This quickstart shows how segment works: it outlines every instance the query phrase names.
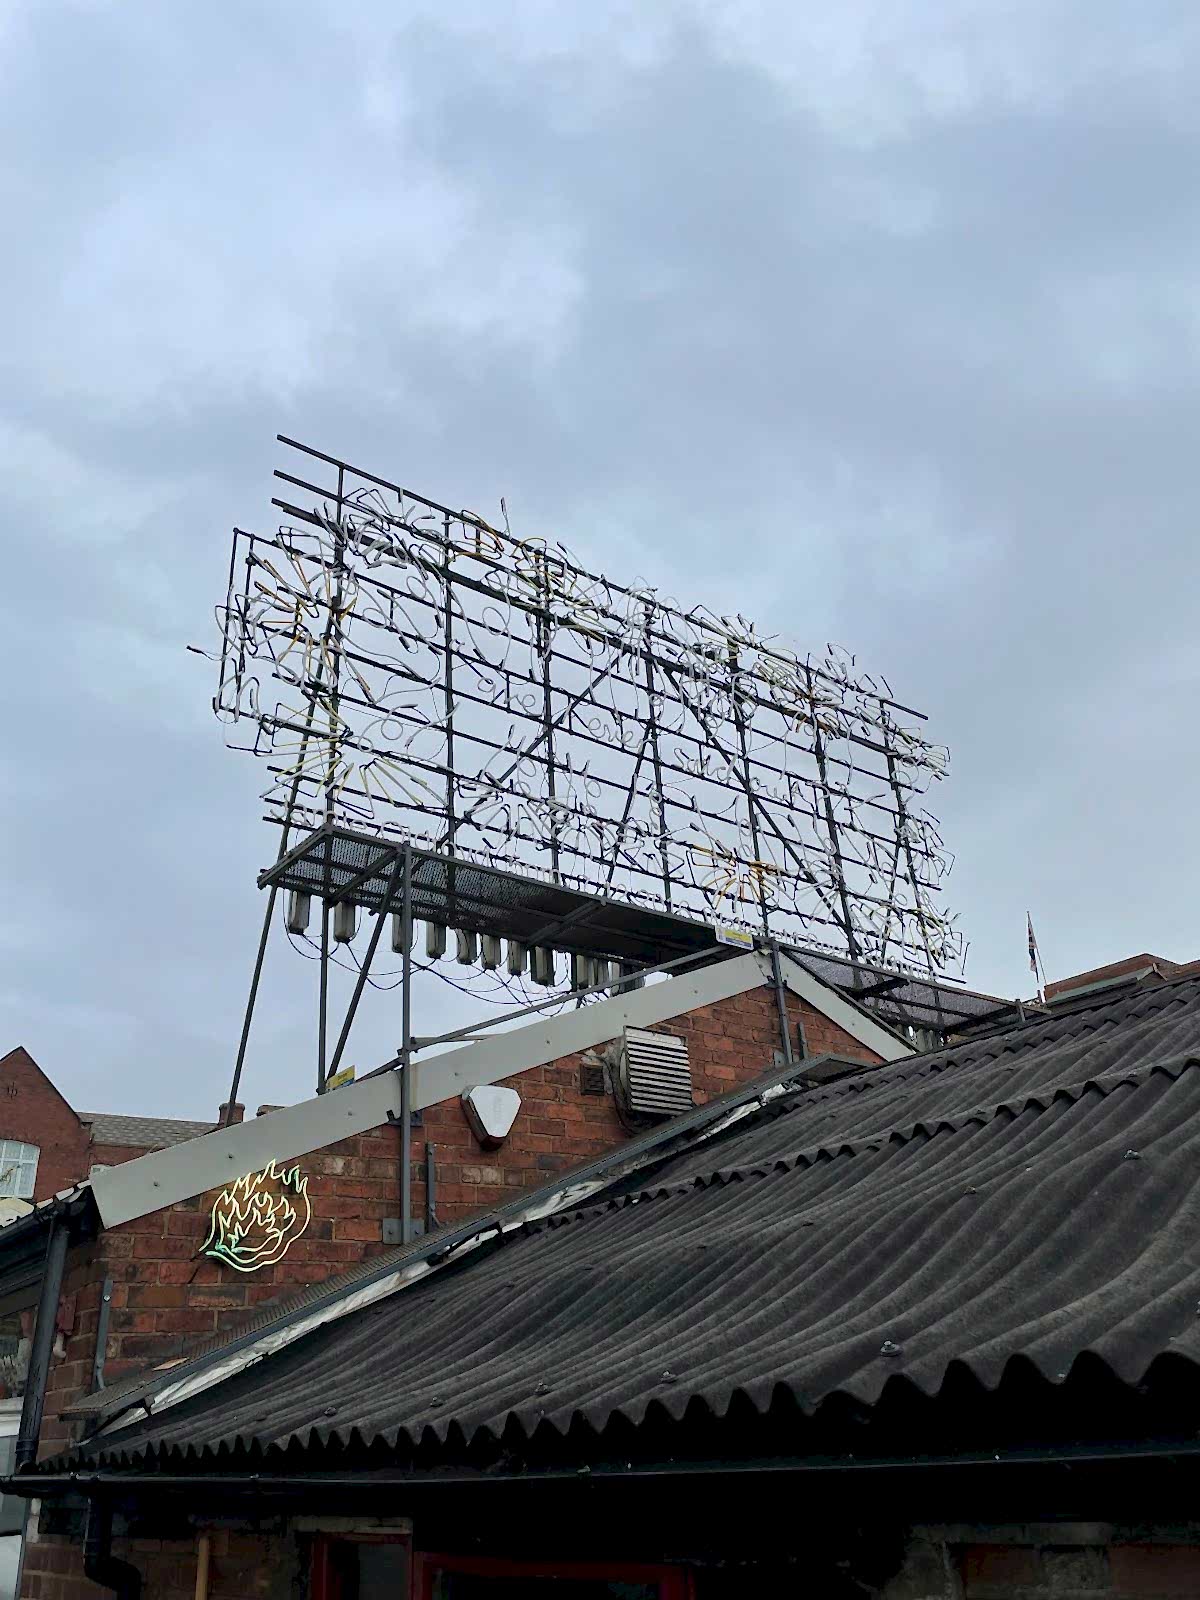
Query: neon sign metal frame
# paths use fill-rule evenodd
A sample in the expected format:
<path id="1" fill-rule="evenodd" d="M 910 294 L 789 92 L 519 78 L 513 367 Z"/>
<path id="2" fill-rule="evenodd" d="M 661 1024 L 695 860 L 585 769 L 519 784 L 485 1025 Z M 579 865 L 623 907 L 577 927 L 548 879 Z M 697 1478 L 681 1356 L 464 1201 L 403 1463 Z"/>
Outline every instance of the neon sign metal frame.
<path id="1" fill-rule="evenodd" d="M 215 707 L 234 745 L 257 753 L 268 766 L 267 815 L 285 828 L 340 825 L 596 894 L 748 929 L 766 937 L 845 952 L 851 960 L 942 973 L 961 958 L 961 940 L 939 897 L 950 859 L 922 796 L 946 771 L 947 753 L 920 733 L 921 718 L 838 650 L 800 658 L 741 619 L 682 609 L 648 587 L 621 585 L 588 570 L 561 546 L 523 538 L 286 438 L 280 441 L 301 458 L 295 472 L 277 471 L 290 496 L 273 500 L 283 519 L 272 535 L 235 532 L 227 601 L 219 610 L 223 639 Z"/>

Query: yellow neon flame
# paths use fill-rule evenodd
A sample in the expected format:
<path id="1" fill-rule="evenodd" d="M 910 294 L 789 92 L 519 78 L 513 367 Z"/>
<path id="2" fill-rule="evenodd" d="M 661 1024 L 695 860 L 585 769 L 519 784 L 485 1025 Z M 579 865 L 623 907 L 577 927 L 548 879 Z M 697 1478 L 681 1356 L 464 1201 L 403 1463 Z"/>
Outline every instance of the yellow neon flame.
<path id="1" fill-rule="evenodd" d="M 302 1174 L 298 1164 L 286 1170 L 273 1160 L 266 1168 L 245 1175 L 220 1193 L 212 1207 L 210 1231 L 200 1251 L 243 1272 L 253 1272 L 282 1260 L 293 1241 L 303 1233 L 312 1217 L 307 1176 Z"/>

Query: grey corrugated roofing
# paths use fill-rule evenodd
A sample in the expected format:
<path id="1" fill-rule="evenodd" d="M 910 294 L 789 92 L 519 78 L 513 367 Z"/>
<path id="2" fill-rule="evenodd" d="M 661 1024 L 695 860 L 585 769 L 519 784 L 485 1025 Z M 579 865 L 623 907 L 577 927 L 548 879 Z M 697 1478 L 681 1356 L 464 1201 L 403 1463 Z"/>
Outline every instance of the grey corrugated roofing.
<path id="1" fill-rule="evenodd" d="M 214 1130 L 216 1123 L 102 1113 L 81 1112 L 79 1120 L 91 1126 L 94 1142 L 100 1144 L 158 1149 L 165 1148 L 185 1142 Z"/>
<path id="2" fill-rule="evenodd" d="M 644 1419 L 655 1402 L 676 1419 L 695 1401 L 719 1418 L 741 1396 L 762 1410 L 784 1389 L 808 1412 L 839 1394 L 871 1406 L 894 1376 L 935 1394 L 954 1364 L 992 1387 L 1017 1356 L 1059 1383 L 1086 1352 L 1133 1384 L 1167 1351 L 1200 1362 L 1200 984 L 1193 978 L 1123 995 L 987 1040 L 782 1097 L 717 1138 L 627 1180 L 602 1203 L 547 1219 L 392 1298 L 345 1317 L 161 1417 L 98 1441 L 88 1453 L 112 1464 L 349 1441 L 397 1447 L 440 1439 L 455 1454 L 480 1437 Z"/>

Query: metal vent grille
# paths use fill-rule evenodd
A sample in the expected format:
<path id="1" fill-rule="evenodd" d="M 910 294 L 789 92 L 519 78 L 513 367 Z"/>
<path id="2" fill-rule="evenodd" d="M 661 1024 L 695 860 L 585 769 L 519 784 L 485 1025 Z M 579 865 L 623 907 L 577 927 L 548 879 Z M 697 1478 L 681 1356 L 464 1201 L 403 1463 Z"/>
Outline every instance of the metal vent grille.
<path id="1" fill-rule="evenodd" d="M 606 1091 L 605 1075 L 603 1065 L 584 1062 L 580 1068 L 580 1092 L 584 1095 L 604 1095 Z"/>
<path id="2" fill-rule="evenodd" d="M 642 1115 L 673 1116 L 691 1109 L 694 1103 L 687 1043 L 684 1039 L 649 1030 L 627 1028 L 624 1033 L 620 1075 L 625 1103 L 629 1110 Z"/>

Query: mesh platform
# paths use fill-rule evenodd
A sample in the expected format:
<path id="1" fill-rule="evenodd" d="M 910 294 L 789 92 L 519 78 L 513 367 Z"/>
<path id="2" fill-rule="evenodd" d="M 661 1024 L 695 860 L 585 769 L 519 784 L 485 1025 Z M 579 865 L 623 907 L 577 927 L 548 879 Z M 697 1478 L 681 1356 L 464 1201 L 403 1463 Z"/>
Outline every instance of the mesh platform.
<path id="1" fill-rule="evenodd" d="M 412 855 L 412 913 L 415 918 L 478 933 L 490 933 L 528 945 L 547 944 L 558 950 L 650 965 L 718 946 L 712 926 L 623 901 L 610 900 L 466 860 L 414 849 Z M 259 883 L 328 898 L 339 895 L 369 910 L 401 911 L 403 885 L 393 872 L 402 843 L 333 827 L 316 830 L 259 877 Z"/>

